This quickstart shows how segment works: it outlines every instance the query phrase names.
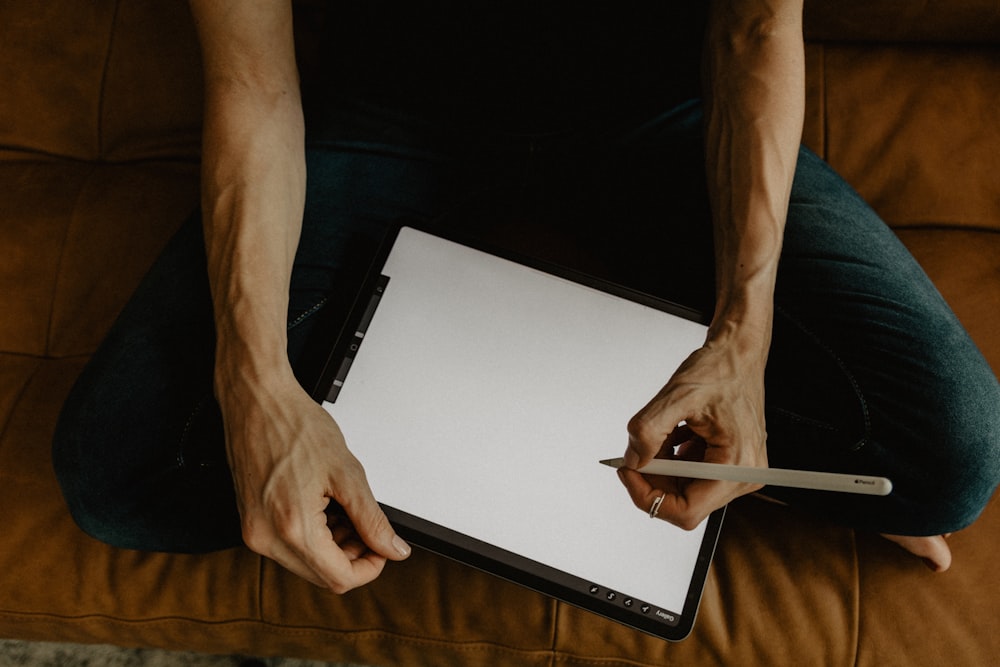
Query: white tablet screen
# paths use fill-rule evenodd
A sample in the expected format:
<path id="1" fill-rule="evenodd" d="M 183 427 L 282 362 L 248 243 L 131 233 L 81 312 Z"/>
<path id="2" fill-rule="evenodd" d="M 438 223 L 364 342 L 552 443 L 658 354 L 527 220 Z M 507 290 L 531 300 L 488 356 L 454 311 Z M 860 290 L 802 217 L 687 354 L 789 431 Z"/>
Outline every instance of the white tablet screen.
<path id="1" fill-rule="evenodd" d="M 674 618 L 683 609 L 702 546 L 705 524 L 690 533 L 650 518 L 633 506 L 614 471 L 597 461 L 622 454 L 627 442 L 626 423 L 662 386 L 688 354 L 704 342 L 704 325 L 404 226 L 380 272 L 389 278 L 335 403 L 323 402 L 344 433 L 349 446 L 364 466 L 377 499 L 386 505 L 595 584 L 592 594 L 642 604 L 648 614 Z"/>

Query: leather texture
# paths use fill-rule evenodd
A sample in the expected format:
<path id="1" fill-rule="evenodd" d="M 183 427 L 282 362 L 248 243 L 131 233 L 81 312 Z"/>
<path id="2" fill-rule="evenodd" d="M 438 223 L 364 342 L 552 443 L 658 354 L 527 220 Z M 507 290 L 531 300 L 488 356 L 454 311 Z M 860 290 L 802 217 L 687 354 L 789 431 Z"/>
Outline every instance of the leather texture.
<path id="1" fill-rule="evenodd" d="M 425 552 L 391 568 L 371 586 L 338 598 L 314 588 L 243 548 L 199 557 L 121 551 L 96 543 L 77 529 L 66 510 L 51 468 L 49 445 L 60 405 L 84 363 L 170 235 L 197 206 L 201 94 L 197 43 L 185 3 L 150 0 L 55 0 L 45 3 L 0 3 L 0 347 L 0 636 L 302 657 L 386 665 L 606 665 L 987 665 L 1000 656 L 1000 583 L 993 566 L 994 546 L 1000 539 L 1000 511 L 995 498 L 976 525 L 952 537 L 953 570 L 938 576 L 885 540 L 820 522 L 748 497 L 732 504 L 692 637 L 677 645 L 663 642 Z M 1000 362 L 1000 10 L 992 0 L 914 3 L 903 0 L 807 2 L 808 114 L 804 140 L 831 163 L 892 225 L 935 281 L 996 370 Z M 310 30 L 320 2 L 299 3 L 302 49 L 322 39 Z"/>

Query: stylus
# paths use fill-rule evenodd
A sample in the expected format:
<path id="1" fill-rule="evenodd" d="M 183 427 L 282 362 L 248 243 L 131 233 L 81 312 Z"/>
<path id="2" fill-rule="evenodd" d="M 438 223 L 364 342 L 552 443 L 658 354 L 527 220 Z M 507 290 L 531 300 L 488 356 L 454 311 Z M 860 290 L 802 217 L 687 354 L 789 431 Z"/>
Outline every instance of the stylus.
<path id="1" fill-rule="evenodd" d="M 788 469 L 766 468 L 666 459 L 655 459 L 638 471 L 645 474 L 689 478 L 732 481 L 777 486 L 881 496 L 888 495 L 892 489 L 892 483 L 888 478 L 869 476 Z M 617 469 L 624 466 L 624 458 L 600 460 L 600 463 Z"/>

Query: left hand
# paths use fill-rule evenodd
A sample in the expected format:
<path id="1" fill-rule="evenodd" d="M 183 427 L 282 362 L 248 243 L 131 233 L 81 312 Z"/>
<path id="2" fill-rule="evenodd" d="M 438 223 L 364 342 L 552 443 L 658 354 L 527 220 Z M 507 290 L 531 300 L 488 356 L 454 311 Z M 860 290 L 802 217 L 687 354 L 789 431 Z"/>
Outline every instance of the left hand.
<path id="1" fill-rule="evenodd" d="M 245 370 L 232 372 L 222 365 L 219 397 L 225 419 L 227 446 L 242 523 L 244 540 L 249 548 L 316 585 L 340 594 L 367 584 L 379 576 L 388 560 L 404 560 L 410 553 L 410 547 L 398 537 L 374 497 L 361 464 L 348 449 L 343 434 L 331 416 L 301 388 L 288 367 L 283 374 L 259 383 L 247 383 L 230 379 L 250 376 Z M 342 511 L 329 511 L 333 501 Z"/>
<path id="2" fill-rule="evenodd" d="M 624 467 L 618 473 L 638 509 L 649 512 L 654 501 L 663 495 L 657 516 L 687 530 L 695 528 L 712 512 L 739 496 L 758 490 L 760 485 L 709 480 L 694 480 L 664 476 L 645 476 L 635 470 L 655 458 L 677 458 L 735 465 L 767 467 L 764 413 L 763 360 L 760 355 L 740 353 L 738 345 L 725 341 L 710 341 L 687 358 L 658 394 L 629 421 L 629 440 Z"/>

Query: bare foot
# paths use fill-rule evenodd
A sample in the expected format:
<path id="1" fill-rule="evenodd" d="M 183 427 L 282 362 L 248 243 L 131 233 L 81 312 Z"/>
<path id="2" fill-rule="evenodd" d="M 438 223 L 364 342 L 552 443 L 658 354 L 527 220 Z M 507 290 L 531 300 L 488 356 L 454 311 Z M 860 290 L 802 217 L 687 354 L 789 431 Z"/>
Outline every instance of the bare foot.
<path id="1" fill-rule="evenodd" d="M 950 567 L 952 556 L 944 535 L 920 537 L 891 535 L 882 533 L 882 536 L 895 543 L 916 556 L 921 558 L 928 568 L 935 572 L 944 572 Z"/>

